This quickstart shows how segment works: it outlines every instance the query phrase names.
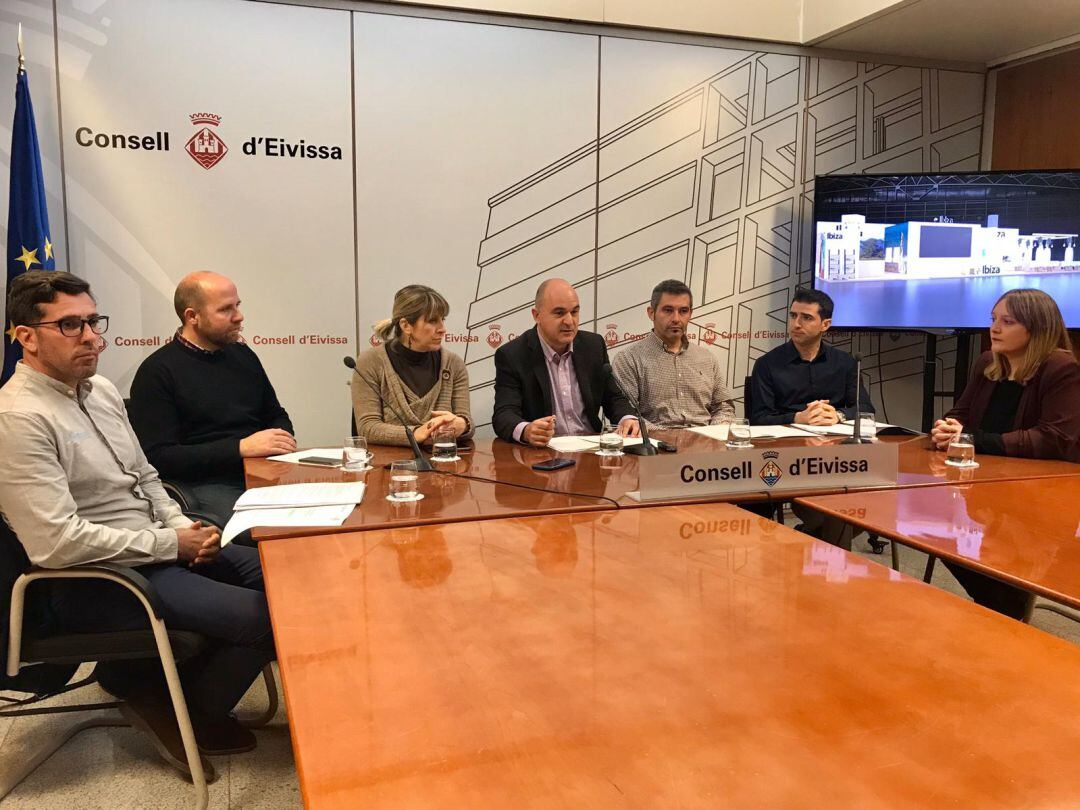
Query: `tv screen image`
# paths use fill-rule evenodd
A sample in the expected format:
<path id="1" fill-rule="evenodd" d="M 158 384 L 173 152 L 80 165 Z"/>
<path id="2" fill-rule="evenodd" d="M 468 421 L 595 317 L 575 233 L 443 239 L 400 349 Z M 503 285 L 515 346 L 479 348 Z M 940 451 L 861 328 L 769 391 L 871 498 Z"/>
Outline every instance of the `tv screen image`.
<path id="1" fill-rule="evenodd" d="M 1080 171 L 1042 171 L 901 175 L 825 175 L 815 180 L 814 263 L 813 286 L 828 293 L 835 301 L 834 326 L 846 328 L 933 329 L 974 329 L 987 327 L 994 302 L 1009 289 L 1034 286 L 1055 298 L 1069 328 L 1080 328 Z"/>

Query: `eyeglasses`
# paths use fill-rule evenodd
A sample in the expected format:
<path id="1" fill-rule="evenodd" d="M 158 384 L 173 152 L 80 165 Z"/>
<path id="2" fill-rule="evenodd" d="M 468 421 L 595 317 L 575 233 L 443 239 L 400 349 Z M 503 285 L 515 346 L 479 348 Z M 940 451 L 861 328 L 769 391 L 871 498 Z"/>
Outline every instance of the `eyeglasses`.
<path id="1" fill-rule="evenodd" d="M 82 335 L 85 326 L 89 326 L 94 334 L 101 335 L 107 332 L 109 321 L 109 316 L 94 315 L 88 318 L 82 318 L 73 316 L 51 321 L 24 324 L 25 326 L 34 327 L 56 325 L 64 336 L 71 337 L 78 337 Z"/>

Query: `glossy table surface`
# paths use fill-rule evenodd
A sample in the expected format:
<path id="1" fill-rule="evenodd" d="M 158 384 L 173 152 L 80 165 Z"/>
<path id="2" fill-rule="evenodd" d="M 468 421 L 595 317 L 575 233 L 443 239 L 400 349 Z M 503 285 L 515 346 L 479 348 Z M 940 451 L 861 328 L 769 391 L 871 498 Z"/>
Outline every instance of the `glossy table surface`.
<path id="1" fill-rule="evenodd" d="M 933 488 L 929 490 L 894 490 L 801 498 L 799 502 L 865 530 L 983 572 L 1059 602 L 1080 608 L 1080 476 Z"/>
<path id="2" fill-rule="evenodd" d="M 495 482 L 470 480 L 445 473 L 420 473 L 419 490 L 425 497 L 418 501 L 402 503 L 387 501 L 389 471 L 383 467 L 392 460 L 412 458 L 412 453 L 402 448 L 376 447 L 372 470 L 358 473 L 346 472 L 340 469 L 269 461 L 264 459 L 245 459 L 246 484 L 248 488 L 271 485 L 334 481 L 364 481 L 367 485 L 362 503 L 352 512 L 338 531 L 356 531 L 387 527 L 485 519 L 507 516 L 531 515 L 616 508 L 614 503 L 595 497 L 576 497 L 554 489 L 544 490 L 542 478 L 535 489 L 506 486 Z M 251 535 L 258 540 L 326 533 L 327 527 L 254 528 Z M 439 465 L 445 471 L 469 471 L 475 466 L 468 453 L 461 462 Z"/>
<path id="3" fill-rule="evenodd" d="M 400 808 L 906 807 L 1061 808 L 1080 802 L 1075 755 L 1080 740 L 1080 649 L 1045 634 L 728 504 L 644 508 L 302 537 L 260 545 L 303 799 L 310 808 Z"/>
<path id="4" fill-rule="evenodd" d="M 409 449 L 393 447 L 372 447 L 375 457 L 372 471 L 363 474 L 345 473 L 338 469 L 281 463 L 262 459 L 245 459 L 247 487 L 317 481 L 366 480 L 369 486 L 363 503 L 347 520 L 342 530 L 362 530 L 417 523 L 504 517 L 573 510 L 642 506 L 626 494 L 638 489 L 639 465 L 650 460 L 630 455 L 606 459 L 591 452 L 559 454 L 550 449 L 525 447 L 495 439 L 478 439 L 459 462 L 437 465 L 444 474 L 422 473 L 420 487 L 426 498 L 412 505 L 391 504 L 385 500 L 389 476 L 384 466 L 394 459 L 412 458 Z M 944 454 L 932 449 L 926 437 L 883 437 L 899 445 L 898 486 L 919 486 L 978 481 L 1008 480 L 1029 477 L 1080 474 L 1080 464 L 985 456 L 975 471 L 960 471 L 944 465 Z M 686 430 L 657 432 L 659 436 L 676 445 L 680 453 L 727 452 L 724 443 Z M 754 440 L 763 451 L 771 447 L 815 445 L 825 447 L 841 440 L 808 435 L 805 439 Z M 723 501 L 760 502 L 771 497 L 764 492 L 669 500 L 663 503 L 699 503 Z M 575 466 L 550 473 L 534 471 L 531 465 L 562 454 L 575 460 Z M 324 533 L 325 529 L 255 529 L 254 535 L 258 540 L 311 533 Z M 783 500 L 807 494 L 845 491 L 835 488 L 783 492 Z M 484 478 L 480 481 L 451 476 L 446 473 Z"/>

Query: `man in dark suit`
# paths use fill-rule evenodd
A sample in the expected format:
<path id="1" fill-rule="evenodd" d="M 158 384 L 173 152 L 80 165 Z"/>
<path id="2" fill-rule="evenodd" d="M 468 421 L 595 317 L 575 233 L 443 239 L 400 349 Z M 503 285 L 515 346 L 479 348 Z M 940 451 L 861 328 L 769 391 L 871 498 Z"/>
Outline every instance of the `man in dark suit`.
<path id="1" fill-rule="evenodd" d="M 610 361 L 603 338 L 595 333 L 579 331 L 580 300 L 573 286 L 563 279 L 548 279 L 538 288 L 532 313 L 536 326 L 499 349 L 495 355 L 496 376 L 493 427 L 500 438 L 534 446 L 546 446 L 553 436 L 595 434 L 601 432 L 600 408 L 623 436 L 639 436 L 638 422 L 610 374 L 601 370 Z"/>

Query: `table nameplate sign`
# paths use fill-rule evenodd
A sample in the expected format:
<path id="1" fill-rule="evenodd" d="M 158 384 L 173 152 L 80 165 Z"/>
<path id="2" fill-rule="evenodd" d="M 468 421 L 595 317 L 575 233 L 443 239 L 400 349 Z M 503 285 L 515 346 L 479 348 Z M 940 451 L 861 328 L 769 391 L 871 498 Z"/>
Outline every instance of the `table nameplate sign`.
<path id="1" fill-rule="evenodd" d="M 890 442 L 876 442 L 869 444 L 837 445 L 833 444 L 815 447 L 753 448 L 731 449 L 706 453 L 663 455 L 642 458 L 639 467 L 640 500 L 655 500 L 747 492 L 779 492 L 822 488 L 895 486 L 898 478 L 898 444 Z"/>

